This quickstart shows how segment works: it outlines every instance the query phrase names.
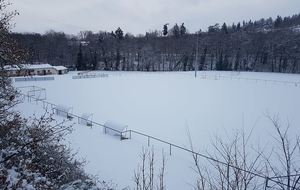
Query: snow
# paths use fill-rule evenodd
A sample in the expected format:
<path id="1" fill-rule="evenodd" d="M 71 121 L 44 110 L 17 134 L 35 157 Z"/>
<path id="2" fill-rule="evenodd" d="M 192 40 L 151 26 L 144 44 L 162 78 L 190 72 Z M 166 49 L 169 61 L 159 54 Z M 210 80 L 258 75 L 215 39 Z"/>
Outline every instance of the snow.
<path id="1" fill-rule="evenodd" d="M 28 69 L 46 69 L 53 68 L 53 66 L 49 64 L 38 64 L 34 65 L 30 64 L 22 64 L 18 65 L 8 65 L 4 66 L 4 69 L 7 70 L 13 70 Z"/>
<path id="2" fill-rule="evenodd" d="M 79 119 L 78 123 L 82 125 L 88 125 L 86 126 L 91 125 L 92 125 L 91 121 L 92 123 L 92 118 L 93 114 L 87 113 L 83 113 Z"/>
<path id="3" fill-rule="evenodd" d="M 118 132 L 124 132 L 127 128 L 127 126 L 123 124 L 118 123 L 113 121 L 106 121 L 104 124 L 104 126 L 108 127 L 108 129 L 106 128 L 104 129 L 104 133 L 116 136 L 119 135 L 120 137 L 120 133 Z"/>
<path id="4" fill-rule="evenodd" d="M 55 108 L 56 114 L 63 117 L 68 117 L 68 114 L 72 114 L 72 112 L 73 108 L 65 105 L 59 104 L 61 105 L 57 105 Z"/>
<path id="5" fill-rule="evenodd" d="M 267 116 L 279 114 L 284 124 L 289 122 L 291 134 L 299 134 L 297 127 L 300 123 L 300 100 L 300 76 L 289 74 L 234 72 L 199 72 L 197 79 L 192 72 L 157 72 L 153 73 L 133 72 L 100 72 L 108 74 L 110 78 L 94 78 L 78 80 L 71 80 L 77 72 L 72 72 L 66 75 L 55 76 L 55 81 L 27 82 L 25 86 L 34 85 L 45 88 L 47 92 L 47 101 L 60 105 L 73 108 L 73 113 L 79 115 L 83 113 L 92 113 L 94 122 L 103 124 L 107 121 L 115 121 L 128 125 L 128 129 L 135 130 L 187 148 L 190 148 L 187 133 L 189 129 L 195 149 L 203 154 L 216 135 L 226 137 L 236 130 L 244 130 L 248 132 L 253 129 L 251 142 L 255 145 L 265 145 L 273 142 L 274 130 Z M 117 184 L 120 189 L 129 186 L 133 187 L 133 174 L 138 165 L 142 148 L 148 148 L 148 139 L 134 134 L 130 140 L 122 140 L 103 134 L 103 129 L 97 126 L 90 127 L 75 124 L 73 133 L 67 137 L 67 142 L 74 150 L 79 152 L 78 158 L 87 159 L 86 171 L 91 174 L 98 175 L 101 180 L 112 181 Z M 162 150 L 167 155 L 166 178 L 166 185 L 168 189 L 190 189 L 196 176 L 191 168 L 193 164 L 191 155 L 184 151 L 172 148 L 172 156 L 169 156 L 169 146 L 150 140 L 150 148 L 156 150 L 156 167 L 160 166 Z M 42 106 L 33 102 L 26 102 L 18 106 L 19 111 L 25 116 L 42 113 Z M 16 87 L 24 85 L 24 83 L 15 83 Z"/>
<path id="6" fill-rule="evenodd" d="M 51 67 L 57 70 L 57 71 L 62 70 L 66 70 L 67 68 L 63 66 L 53 66 Z"/>
<path id="7" fill-rule="evenodd" d="M 8 185 L 8 189 L 9 189 L 13 186 L 17 184 L 16 183 L 20 180 L 18 179 L 19 173 L 15 171 L 15 168 L 13 168 L 6 171 L 8 172 L 7 176 L 6 183 L 10 184 Z"/>

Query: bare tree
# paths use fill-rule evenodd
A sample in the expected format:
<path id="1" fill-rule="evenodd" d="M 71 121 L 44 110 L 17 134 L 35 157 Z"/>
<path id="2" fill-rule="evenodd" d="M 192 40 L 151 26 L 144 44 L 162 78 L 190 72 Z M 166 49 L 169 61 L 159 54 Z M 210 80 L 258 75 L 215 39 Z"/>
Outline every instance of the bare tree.
<path id="1" fill-rule="evenodd" d="M 280 121 L 278 115 L 272 117 L 268 116 L 274 127 L 278 136 L 274 137 L 276 145 L 272 150 L 269 156 L 265 156 L 267 171 L 271 176 L 271 180 L 272 179 L 279 181 L 274 185 L 279 186 L 280 189 L 285 190 L 295 190 L 300 188 L 300 159 L 299 161 L 300 156 L 300 152 L 299 135 L 294 138 L 291 137 L 291 134 L 289 134 L 289 129 L 290 125 L 288 124 L 284 128 Z"/>
<path id="2" fill-rule="evenodd" d="M 141 155 L 140 154 L 141 161 L 141 165 L 139 165 L 137 169 L 134 173 L 135 190 L 165 190 L 166 188 L 164 180 L 165 176 L 166 162 L 164 153 L 162 153 L 162 165 L 158 172 L 159 173 L 156 177 L 156 174 L 157 168 L 155 168 L 155 154 L 153 148 L 151 151 L 143 149 Z"/>
<path id="3" fill-rule="evenodd" d="M 202 190 L 211 189 L 234 190 L 261 189 L 261 186 L 258 185 L 258 180 L 254 174 L 255 173 L 261 173 L 262 169 L 262 151 L 255 151 L 249 148 L 249 143 L 252 131 L 248 135 L 243 131 L 240 132 L 236 132 L 233 136 L 228 137 L 228 141 L 225 141 L 221 138 L 217 137 L 213 143 L 212 147 L 207 153 L 208 157 L 202 158 L 203 164 L 200 163 L 201 156 L 196 154 L 192 154 L 194 162 L 194 170 L 197 174 L 198 178 L 195 185 L 195 189 Z M 194 153 L 194 149 L 191 137 L 188 131 L 188 134 L 191 148 Z"/>

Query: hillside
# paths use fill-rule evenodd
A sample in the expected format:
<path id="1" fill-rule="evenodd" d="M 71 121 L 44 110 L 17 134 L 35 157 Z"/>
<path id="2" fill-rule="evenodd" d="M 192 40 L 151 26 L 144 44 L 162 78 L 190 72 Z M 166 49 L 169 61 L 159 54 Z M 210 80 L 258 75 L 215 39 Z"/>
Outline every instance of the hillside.
<path id="1" fill-rule="evenodd" d="M 300 73 L 299 63 L 300 57 L 300 35 L 299 31 L 300 21 L 300 15 L 293 15 L 295 16 L 283 18 L 279 16 L 274 20 L 271 18 L 254 21 L 245 21 L 234 24 L 216 24 L 209 27 L 207 31 L 199 31 L 197 35 L 192 33 L 188 33 L 188 29 L 184 24 L 180 25 L 175 24 L 172 28 L 165 24 L 161 31 L 148 32 L 144 35 L 135 36 L 120 29 L 112 32 L 105 32 L 93 33 L 89 31 L 83 31 L 77 36 L 72 36 L 59 32 L 50 31 L 45 34 L 12 34 L 22 46 L 31 53 L 26 62 L 35 63 L 49 63 L 55 65 L 63 65 L 80 70 L 111 70 L 134 71 L 187 71 L 194 70 L 194 63 L 197 62 L 197 70 L 204 70 L 257 71 L 288 73 Z"/>

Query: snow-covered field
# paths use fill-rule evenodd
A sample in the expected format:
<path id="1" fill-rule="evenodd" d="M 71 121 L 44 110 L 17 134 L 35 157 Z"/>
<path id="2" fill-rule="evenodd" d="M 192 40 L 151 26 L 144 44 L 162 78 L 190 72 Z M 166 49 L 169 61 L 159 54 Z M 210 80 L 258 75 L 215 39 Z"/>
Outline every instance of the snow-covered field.
<path id="1" fill-rule="evenodd" d="M 108 120 L 126 124 L 128 128 L 139 131 L 178 145 L 189 148 L 187 129 L 189 129 L 196 151 L 205 152 L 215 135 L 223 136 L 228 135 L 237 130 L 253 131 L 252 140 L 253 144 L 259 144 L 264 145 L 273 140 L 274 129 L 267 115 L 278 115 L 284 123 L 290 123 L 290 130 L 292 134 L 299 134 L 300 114 L 300 75 L 261 73 L 207 72 L 199 72 L 198 77 L 194 78 L 194 72 L 157 72 L 153 73 L 131 72 L 106 72 L 110 77 L 79 79 L 71 79 L 78 73 L 72 72 L 67 75 L 55 76 L 55 80 L 51 81 L 22 82 L 14 83 L 16 87 L 34 85 L 45 88 L 47 93 L 47 101 L 57 104 L 73 107 L 73 112 L 79 115 L 83 113 L 92 113 L 94 122 L 104 123 Z M 86 171 L 91 174 L 98 175 L 101 180 L 111 180 L 118 185 L 118 189 L 133 185 L 133 179 L 134 171 L 140 161 L 139 155 L 143 147 L 147 148 L 147 139 L 133 135 L 133 139 L 123 141 L 103 134 L 101 128 L 91 128 L 75 124 L 73 133 L 67 137 L 67 141 L 74 150 L 78 152 L 78 156 L 87 160 Z M 151 147 L 156 151 L 157 167 L 161 156 L 162 149 L 166 152 L 167 157 L 166 180 L 167 189 L 190 189 L 194 181 L 195 174 L 191 168 L 193 164 L 191 155 L 181 150 L 172 149 L 172 156 L 169 156 L 169 146 L 151 141 Z M 41 113 L 42 106 L 26 102 L 19 105 L 18 109 L 26 116 Z"/>

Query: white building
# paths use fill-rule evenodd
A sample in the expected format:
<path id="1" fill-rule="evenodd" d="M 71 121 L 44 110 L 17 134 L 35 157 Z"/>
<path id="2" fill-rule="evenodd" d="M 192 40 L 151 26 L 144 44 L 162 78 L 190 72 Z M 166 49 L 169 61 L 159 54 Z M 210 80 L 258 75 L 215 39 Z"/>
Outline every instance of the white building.
<path id="1" fill-rule="evenodd" d="M 23 76 L 42 75 L 57 75 L 64 74 L 68 73 L 68 69 L 66 67 L 62 66 L 53 66 L 49 64 L 33 64 L 35 65 L 27 64 L 22 64 L 18 65 L 8 65 L 4 66 L 4 72 L 9 76 Z"/>

